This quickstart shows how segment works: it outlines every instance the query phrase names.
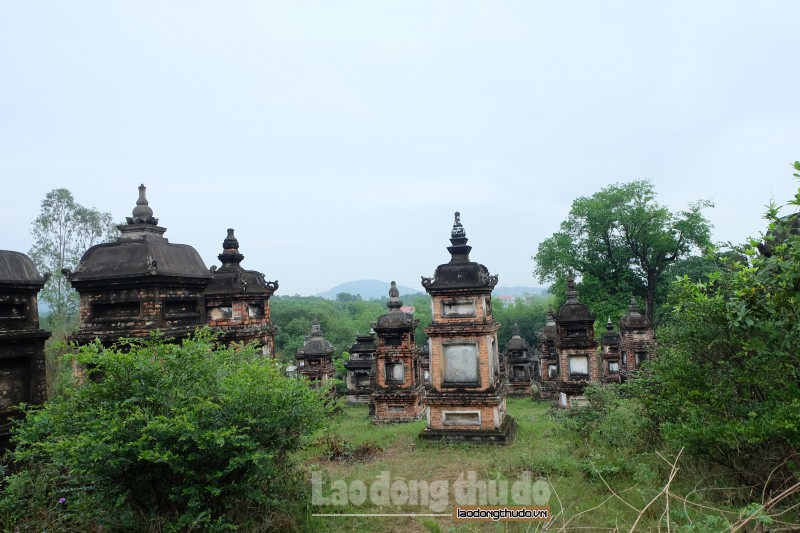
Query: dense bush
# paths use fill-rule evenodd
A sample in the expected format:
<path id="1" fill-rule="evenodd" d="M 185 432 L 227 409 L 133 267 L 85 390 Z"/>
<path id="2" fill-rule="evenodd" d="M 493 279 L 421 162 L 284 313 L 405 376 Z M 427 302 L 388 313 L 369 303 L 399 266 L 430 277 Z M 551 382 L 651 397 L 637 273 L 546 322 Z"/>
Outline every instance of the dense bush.
<path id="1" fill-rule="evenodd" d="M 14 459 L 17 472 L 7 478 L 0 502 L 0 514 L 5 528 L 29 526 L 41 529 L 86 530 L 100 526 L 113 530 L 178 530 L 223 528 L 243 520 L 243 508 L 249 517 L 265 516 L 288 502 L 303 485 L 296 483 L 289 455 L 325 420 L 325 409 L 316 392 L 310 390 L 304 381 L 283 377 L 282 369 L 249 347 L 218 348 L 207 330 L 177 346 L 155 339 L 145 342 L 131 342 L 107 349 L 98 344 L 82 347 L 75 357 L 89 369 L 89 379 L 77 380 L 41 408 L 29 408 L 26 420 L 16 429 Z"/>
<path id="2" fill-rule="evenodd" d="M 616 384 L 604 385 L 595 382 L 586 388 L 585 393 L 588 404 L 582 408 L 569 411 L 566 426 L 574 429 L 593 445 L 612 448 L 620 454 L 628 456 L 652 449 L 658 441 L 656 428 L 647 416 L 641 402 L 625 393 L 625 387 Z"/>
<path id="3" fill-rule="evenodd" d="M 640 395 L 668 443 L 695 455 L 707 457 L 730 468 L 745 483 L 762 486 L 767 482 L 773 490 L 797 481 L 800 462 L 800 278 L 800 236 L 789 231 L 793 217 L 780 218 L 773 206 L 767 214 L 770 230 L 764 239 L 766 255 L 757 253 L 758 242 L 752 241 L 744 250 L 747 259 L 710 276 L 708 282 L 698 284 L 685 279 L 678 282 L 672 296 L 673 311 L 665 326 L 660 329 L 658 357 L 650 367 L 651 372 L 639 382 Z M 789 205 L 800 206 L 800 192 Z"/>
<path id="4" fill-rule="evenodd" d="M 652 452 L 660 443 L 657 427 L 648 416 L 642 403 L 637 398 L 629 396 L 624 385 L 592 383 L 585 390 L 585 395 L 588 402 L 585 406 L 558 413 L 564 418 L 565 427 L 574 430 L 584 441 L 587 454 L 581 462 L 582 469 L 587 478 L 597 480 L 601 476 L 607 480 L 620 476 L 639 480 L 645 472 L 648 478 L 660 474 L 659 464 L 652 461 Z"/>

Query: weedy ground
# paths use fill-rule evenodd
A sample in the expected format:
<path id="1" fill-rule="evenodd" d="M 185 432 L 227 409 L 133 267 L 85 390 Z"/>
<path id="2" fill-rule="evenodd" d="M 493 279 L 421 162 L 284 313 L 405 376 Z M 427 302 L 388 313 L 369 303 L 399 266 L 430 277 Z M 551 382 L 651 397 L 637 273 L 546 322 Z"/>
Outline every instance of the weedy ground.
<path id="1" fill-rule="evenodd" d="M 562 416 L 554 412 L 549 402 L 535 402 L 525 398 L 509 398 L 508 411 L 518 424 L 518 431 L 512 443 L 507 445 L 425 442 L 417 438 L 426 421 L 399 424 L 375 425 L 371 423 L 366 406 L 347 406 L 335 417 L 330 426 L 316 435 L 312 445 L 300 452 L 298 459 L 307 467 L 310 484 L 313 476 L 318 482 L 318 495 L 331 500 L 325 505 L 312 505 L 301 527 L 308 531 L 323 531 L 327 533 L 387 531 L 406 532 L 455 532 L 617 531 L 720 531 L 728 529 L 731 521 L 714 507 L 724 495 L 714 492 L 712 501 L 707 498 L 710 485 L 667 454 L 625 454 L 593 446 L 565 427 Z M 529 475 L 538 499 L 545 497 L 553 518 L 550 523 L 533 522 L 475 523 L 455 522 L 451 516 L 420 516 L 426 514 L 452 514 L 456 487 L 464 489 L 470 476 L 479 481 L 507 482 L 509 488 Z M 399 483 L 399 493 L 386 504 L 376 505 L 368 499 L 357 505 L 340 488 L 354 489 L 357 501 L 361 484 L 369 489 L 382 479 Z M 417 504 L 391 505 L 402 501 L 404 485 L 413 494 L 412 482 L 429 486 L 436 481 L 447 481 L 448 495 L 437 494 L 440 506 L 420 505 L 423 492 Z M 419 516 L 342 516 L 346 514 L 415 514 Z M 339 516 L 313 516 L 332 513 Z M 672 497 L 665 498 L 664 488 Z"/>

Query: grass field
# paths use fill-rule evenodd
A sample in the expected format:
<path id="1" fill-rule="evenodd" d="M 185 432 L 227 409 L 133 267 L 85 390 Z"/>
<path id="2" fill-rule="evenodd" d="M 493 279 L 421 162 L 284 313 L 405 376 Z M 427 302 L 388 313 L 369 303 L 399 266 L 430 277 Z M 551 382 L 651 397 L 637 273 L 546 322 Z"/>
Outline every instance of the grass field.
<path id="1" fill-rule="evenodd" d="M 644 512 L 639 513 L 659 492 L 669 477 L 670 467 L 663 459 L 639 456 L 633 465 L 623 457 L 607 457 L 614 452 L 593 449 L 564 427 L 560 418 L 552 416 L 550 403 L 534 402 L 528 399 L 508 399 L 508 410 L 520 427 L 512 444 L 503 446 L 459 443 L 420 442 L 416 437 L 425 426 L 425 421 L 378 426 L 371 424 L 366 406 L 348 406 L 334 418 L 329 428 L 317 435 L 312 446 L 302 451 L 299 458 L 317 480 L 317 495 L 330 500 L 327 505 L 312 505 L 311 513 L 303 527 L 309 531 L 345 532 L 392 531 L 400 532 L 535 531 L 551 530 L 626 531 L 636 522 L 636 530 L 657 530 L 669 515 L 677 522 L 690 523 L 691 512 L 672 509 L 665 515 L 665 502 L 657 501 Z M 540 522 L 491 523 L 455 522 L 450 516 L 348 517 L 320 517 L 312 514 L 337 514 L 452 513 L 454 503 L 472 498 L 478 504 L 514 504 L 509 497 L 492 502 L 492 496 L 500 495 L 504 481 L 511 493 L 516 481 L 518 491 L 528 485 L 533 493 L 527 502 L 520 492 L 521 502 L 548 505 L 554 518 L 548 526 Z M 379 505 L 368 499 L 359 505 L 349 503 L 368 493 L 367 489 L 375 489 Z M 381 480 L 388 480 L 389 489 L 395 483 L 396 492 L 381 500 Z M 486 484 L 471 492 L 467 482 L 470 478 Z M 427 501 L 423 486 L 429 489 Z M 419 495 L 414 505 L 413 494 Z"/>

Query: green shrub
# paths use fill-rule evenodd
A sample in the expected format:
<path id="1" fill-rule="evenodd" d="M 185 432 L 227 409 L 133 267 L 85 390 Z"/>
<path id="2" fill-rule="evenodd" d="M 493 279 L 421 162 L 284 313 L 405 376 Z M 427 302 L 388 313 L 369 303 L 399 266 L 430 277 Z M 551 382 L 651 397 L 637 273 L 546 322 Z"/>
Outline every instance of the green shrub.
<path id="1" fill-rule="evenodd" d="M 624 386 L 614 384 L 604 385 L 593 383 L 586 388 L 585 394 L 589 404 L 581 408 L 569 410 L 565 424 L 576 431 L 585 439 L 595 446 L 608 447 L 620 454 L 628 456 L 650 450 L 658 441 L 657 429 L 645 411 L 642 403 L 637 398 L 626 395 Z"/>
<path id="2" fill-rule="evenodd" d="M 233 518 L 243 506 L 268 511 L 286 503 L 297 490 L 289 454 L 303 444 L 305 437 L 322 425 L 326 412 L 318 393 L 310 390 L 303 380 L 284 378 L 281 367 L 259 356 L 253 347 L 218 348 L 207 330 L 175 346 L 157 338 L 144 342 L 129 341 L 106 350 L 99 343 L 81 347 L 76 359 L 89 367 L 89 379 L 74 382 L 43 407 L 28 409 L 26 420 L 16 429 L 13 459 L 19 471 L 8 477 L 0 502 L 0 515 L 6 528 L 24 525 L 78 530 L 101 526 L 114 530 L 225 528 L 242 518 Z"/>
<path id="3" fill-rule="evenodd" d="M 800 444 L 800 237 L 795 233 L 798 214 L 780 219 L 776 206 L 771 206 L 766 217 L 770 221 L 768 234 L 764 238 L 763 254 L 756 252 L 760 242 L 752 241 L 743 249 L 746 258 L 711 276 L 706 283 L 694 283 L 685 278 L 677 282 L 671 297 L 672 313 L 669 320 L 659 331 L 658 357 L 651 363 L 650 370 L 639 383 L 638 394 L 658 424 L 665 439 L 675 449 L 683 448 L 692 455 L 707 457 L 729 468 L 743 483 L 762 487 L 768 483 L 767 493 L 797 482 Z M 790 205 L 800 206 L 800 191 Z"/>

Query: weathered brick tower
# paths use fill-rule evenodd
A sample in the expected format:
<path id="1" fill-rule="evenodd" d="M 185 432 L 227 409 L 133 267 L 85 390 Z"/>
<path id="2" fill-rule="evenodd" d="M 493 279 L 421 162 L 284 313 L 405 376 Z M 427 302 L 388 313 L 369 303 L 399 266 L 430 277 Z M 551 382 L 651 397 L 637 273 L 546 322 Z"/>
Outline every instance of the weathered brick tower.
<path id="1" fill-rule="evenodd" d="M 402 304 L 396 284 L 392 280 L 387 305 L 389 311 L 377 319 L 373 327 L 377 337 L 377 349 L 375 353 L 376 387 L 371 399 L 374 407 L 373 421 L 377 423 L 413 421 L 421 417 L 424 411 L 424 402 L 425 390 L 421 378 L 418 350 L 415 343 L 414 334 L 418 322 L 412 315 L 401 311 Z"/>
<path id="2" fill-rule="evenodd" d="M 606 322 L 606 330 L 601 337 L 601 353 L 603 370 L 601 380 L 605 383 L 609 383 L 620 382 L 620 335 L 614 331 L 610 318 Z"/>
<path id="3" fill-rule="evenodd" d="M 122 337 L 143 338 L 158 330 L 169 338 L 182 339 L 206 324 L 204 291 L 211 278 L 211 274 L 195 249 L 188 245 L 170 243 L 163 235 L 167 228 L 160 227 L 146 198 L 146 187 L 139 185 L 139 196 L 131 217 L 127 217 L 127 223 L 117 227 L 123 233 L 115 242 L 95 245 L 85 252 L 74 272 L 63 271 L 80 296 L 80 328 L 71 339 L 82 344 L 91 342 L 97 337 L 107 346 Z"/>
<path id="4" fill-rule="evenodd" d="M 346 378 L 346 402 L 350 404 L 369 404 L 374 389 L 375 353 L 377 348 L 374 334 L 370 333 L 369 335 L 356 335 L 356 341 L 348 350 L 350 358 L 344 365 L 347 371 Z"/>
<path id="5" fill-rule="evenodd" d="M 567 301 L 559 307 L 556 322 L 557 333 L 556 348 L 558 354 L 560 375 L 557 383 L 560 407 L 571 407 L 581 405 L 585 400 L 583 393 L 588 382 L 599 380 L 597 364 L 597 343 L 594 338 L 593 326 L 595 317 L 584 304 L 578 300 L 578 292 L 575 285 L 574 276 L 570 273 L 568 280 Z"/>
<path id="6" fill-rule="evenodd" d="M 631 373 L 636 371 L 642 363 L 651 356 L 655 346 L 654 332 L 652 325 L 647 317 L 642 314 L 635 298 L 631 298 L 627 313 L 620 321 L 620 350 L 623 381 Z"/>
<path id="7" fill-rule="evenodd" d="M 554 400 L 558 398 L 557 387 L 557 383 L 559 375 L 559 362 L 556 347 L 557 332 L 555 319 L 552 307 L 548 306 L 545 325 L 537 335 L 537 345 L 536 349 L 540 362 L 538 379 L 540 388 L 540 395 L 542 399 L 550 399 Z"/>
<path id="8" fill-rule="evenodd" d="M 315 320 L 312 325 L 311 334 L 307 336 L 303 347 L 296 352 L 296 359 L 298 363 L 298 370 L 301 375 L 313 382 L 324 382 L 335 376 L 335 370 L 332 360 L 333 354 L 335 350 L 333 345 L 329 341 L 323 337 L 319 321 Z"/>
<path id="9" fill-rule="evenodd" d="M 244 257 L 239 251 L 239 244 L 234 234 L 234 229 L 227 229 L 227 236 L 223 242 L 223 251 L 218 257 L 222 264 L 221 268 L 212 267 L 213 277 L 205 292 L 205 301 L 208 324 L 222 333 L 222 340 L 228 343 L 257 343 L 265 356 L 274 356 L 274 340 L 275 328 L 270 321 L 269 299 L 279 286 L 277 281 L 267 281 L 261 272 L 243 269 L 240 264 Z"/>
<path id="10" fill-rule="evenodd" d="M 497 332 L 500 326 L 493 318 L 491 304 L 491 293 L 498 280 L 498 275 L 490 275 L 485 266 L 469 260 L 470 247 L 459 215 L 456 211 L 451 235 L 450 262 L 438 266 L 433 278 L 422 277 L 422 285 L 431 296 L 433 321 L 425 331 L 430 339 L 430 367 L 431 385 L 427 394 L 428 424 L 419 437 L 426 439 L 466 440 L 501 443 L 511 441 L 517 429 L 515 421 L 506 412 L 507 383 L 500 377 Z"/>
<path id="11" fill-rule="evenodd" d="M 512 328 L 512 336 L 507 345 L 505 355 L 505 366 L 508 378 L 508 396 L 531 396 L 531 391 L 532 378 L 534 375 L 534 356 L 533 351 L 529 349 L 527 342 L 521 335 L 519 326 L 516 322 Z"/>
<path id="12" fill-rule="evenodd" d="M 37 295 L 49 277 L 49 273 L 41 277 L 28 255 L 13 251 L 0 250 L 0 451 L 7 448 L 12 420 L 17 416 L 16 406 L 21 403 L 40 404 L 46 400 L 46 378 L 44 348 L 45 342 L 52 334 L 39 328 Z"/>

